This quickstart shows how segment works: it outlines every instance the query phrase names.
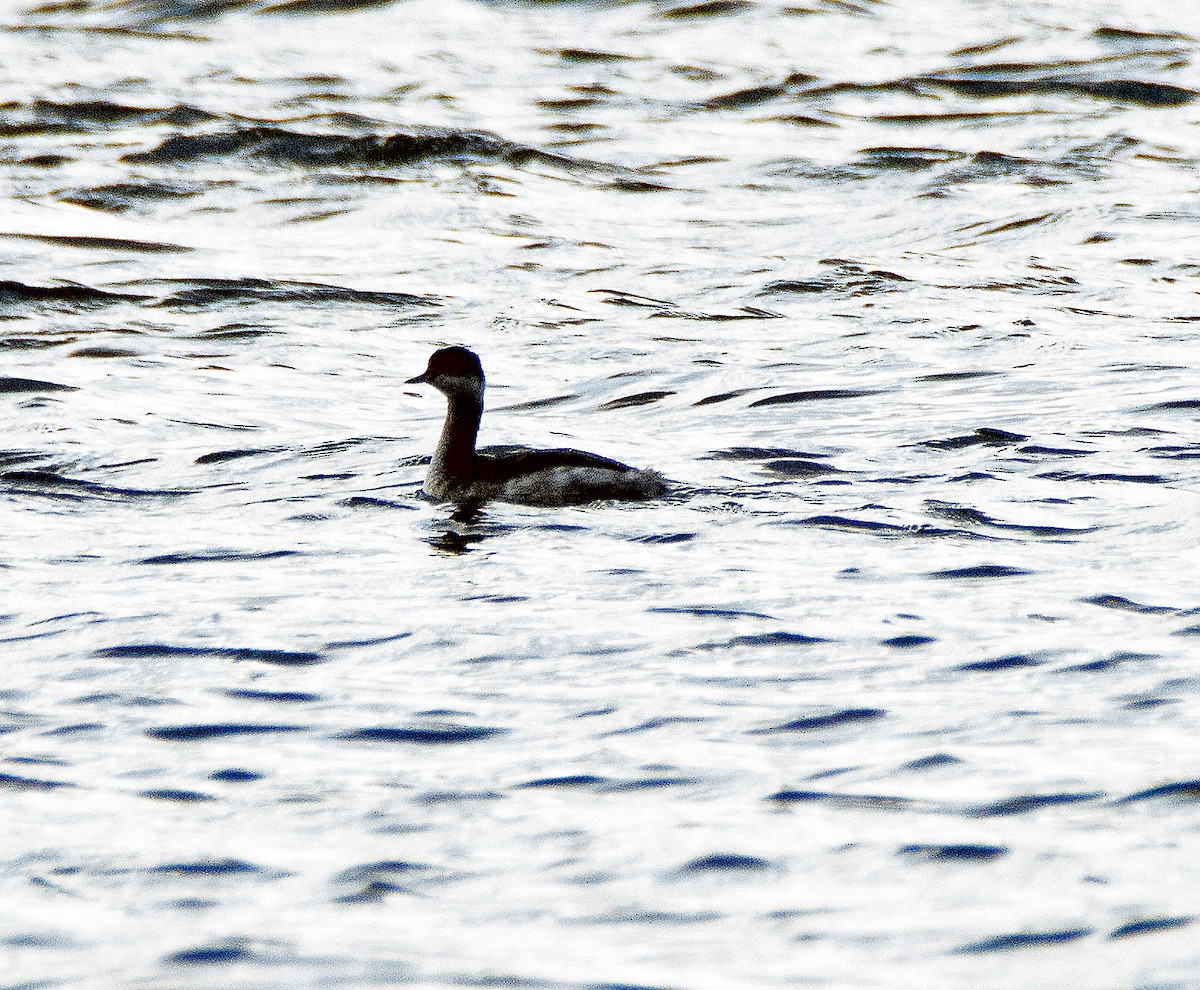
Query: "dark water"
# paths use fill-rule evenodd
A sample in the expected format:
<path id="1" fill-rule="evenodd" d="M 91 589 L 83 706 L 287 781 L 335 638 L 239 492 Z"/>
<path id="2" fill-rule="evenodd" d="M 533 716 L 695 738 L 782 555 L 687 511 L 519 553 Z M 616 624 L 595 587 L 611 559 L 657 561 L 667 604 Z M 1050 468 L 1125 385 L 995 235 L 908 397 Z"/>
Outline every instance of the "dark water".
<path id="1" fill-rule="evenodd" d="M 1186 3 L 681 2 L 78 2 L 5 5 L 1 35 L 0 458 L 1 987 L 963 987 L 1191 988 L 1199 985 L 1197 825 L 1200 450 L 1197 21 Z M 490 377 L 483 441 L 575 446 L 664 471 L 678 486 L 662 503 L 549 510 L 497 505 L 466 521 L 417 497 L 442 403 L 403 384 L 442 342 L 478 349 Z"/>

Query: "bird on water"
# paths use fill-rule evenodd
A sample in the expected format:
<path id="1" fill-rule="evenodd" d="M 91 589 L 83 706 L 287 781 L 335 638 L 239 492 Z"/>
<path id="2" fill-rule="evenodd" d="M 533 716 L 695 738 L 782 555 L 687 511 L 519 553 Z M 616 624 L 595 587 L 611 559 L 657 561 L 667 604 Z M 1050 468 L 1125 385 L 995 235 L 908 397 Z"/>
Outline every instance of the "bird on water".
<path id="1" fill-rule="evenodd" d="M 461 505 L 474 506 L 489 500 L 544 506 L 564 506 L 600 500 L 645 500 L 660 497 L 668 491 L 665 479 L 656 471 L 639 469 L 598 455 L 571 449 L 533 449 L 509 446 L 475 449 L 484 403 L 485 378 L 479 357 L 466 347 L 452 346 L 434 351 L 423 374 L 407 380 L 408 384 L 430 384 L 447 397 L 447 416 L 423 486 L 427 496 Z"/>

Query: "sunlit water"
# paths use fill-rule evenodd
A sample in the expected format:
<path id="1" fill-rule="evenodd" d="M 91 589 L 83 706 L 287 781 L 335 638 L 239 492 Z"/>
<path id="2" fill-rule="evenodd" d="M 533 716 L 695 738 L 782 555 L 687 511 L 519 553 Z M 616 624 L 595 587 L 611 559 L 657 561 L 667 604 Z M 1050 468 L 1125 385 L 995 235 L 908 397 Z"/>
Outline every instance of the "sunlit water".
<path id="1" fill-rule="evenodd" d="M 0 334 L 0 635 L 3 639 L 0 987 L 23 987 L 996 987 L 1200 987 L 1197 799 L 1200 454 L 1197 26 L 1188 4 L 806 1 L 793 3 L 121 2 L 4 8 Z M 660 503 L 550 510 L 494 505 L 467 519 L 418 496 L 444 407 L 438 395 L 403 384 L 442 342 L 475 347 L 490 377 L 482 442 L 574 446 L 664 471 L 676 488 Z"/>

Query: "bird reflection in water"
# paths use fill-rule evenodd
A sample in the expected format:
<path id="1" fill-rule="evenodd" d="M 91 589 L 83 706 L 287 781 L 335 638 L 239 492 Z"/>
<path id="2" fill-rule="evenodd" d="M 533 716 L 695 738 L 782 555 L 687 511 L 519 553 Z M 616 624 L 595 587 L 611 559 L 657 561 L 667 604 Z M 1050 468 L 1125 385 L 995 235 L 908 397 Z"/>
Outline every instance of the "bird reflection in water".
<path id="1" fill-rule="evenodd" d="M 457 506 L 448 517 L 436 524 L 438 531 L 425 538 L 427 543 L 438 553 L 461 555 L 472 551 L 486 540 L 512 532 L 516 527 L 489 520 L 483 508 L 477 505 Z"/>

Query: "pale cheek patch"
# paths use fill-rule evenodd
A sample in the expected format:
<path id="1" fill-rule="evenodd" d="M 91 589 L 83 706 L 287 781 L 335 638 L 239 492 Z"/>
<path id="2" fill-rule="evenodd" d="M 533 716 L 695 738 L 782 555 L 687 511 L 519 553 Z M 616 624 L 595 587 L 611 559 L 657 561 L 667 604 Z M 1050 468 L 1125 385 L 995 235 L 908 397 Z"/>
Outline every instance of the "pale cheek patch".
<path id="1" fill-rule="evenodd" d="M 469 394 L 478 397 L 482 395 L 482 383 L 479 379 L 471 377 L 451 375 L 442 375 L 437 379 L 436 387 L 447 395 L 454 394 Z"/>

